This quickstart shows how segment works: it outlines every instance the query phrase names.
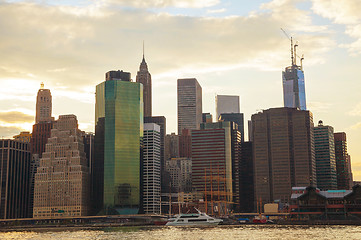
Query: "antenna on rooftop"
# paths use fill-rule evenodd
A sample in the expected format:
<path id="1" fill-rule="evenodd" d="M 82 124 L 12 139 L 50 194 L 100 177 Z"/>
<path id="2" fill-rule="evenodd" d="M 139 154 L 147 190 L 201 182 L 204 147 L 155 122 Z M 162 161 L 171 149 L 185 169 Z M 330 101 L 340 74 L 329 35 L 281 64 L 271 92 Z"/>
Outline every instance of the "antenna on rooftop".
<path id="1" fill-rule="evenodd" d="M 288 35 L 286 31 L 282 28 L 281 29 L 282 31 L 289 40 L 290 40 L 291 44 L 291 60 L 292 66 L 297 66 L 296 61 L 297 57 L 300 58 L 301 68 L 302 70 L 302 64 L 304 59 L 304 55 L 301 56 L 303 57 L 299 57 L 296 52 L 296 48 L 298 47 L 298 42 L 297 40 L 295 45 L 293 45 L 293 38 Z"/>

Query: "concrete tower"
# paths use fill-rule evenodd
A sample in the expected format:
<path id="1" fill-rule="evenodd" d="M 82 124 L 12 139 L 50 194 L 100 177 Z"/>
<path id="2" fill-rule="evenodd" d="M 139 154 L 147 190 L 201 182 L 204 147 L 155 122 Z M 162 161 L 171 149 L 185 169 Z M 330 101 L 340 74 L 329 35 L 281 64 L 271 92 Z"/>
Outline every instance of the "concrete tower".
<path id="1" fill-rule="evenodd" d="M 202 89 L 198 82 L 195 78 L 188 78 L 186 79 L 178 79 L 177 84 L 177 93 L 178 115 L 178 134 L 182 134 L 181 133 L 183 129 L 199 129 L 202 121 Z"/>
<path id="2" fill-rule="evenodd" d="M 52 112 L 52 97 L 49 89 L 44 89 L 44 85 L 45 84 L 41 83 L 41 87 L 38 92 L 37 96 L 36 109 L 36 116 L 35 123 L 44 122 L 48 122 L 53 120 L 52 116 L 51 118 Z"/>
<path id="3" fill-rule="evenodd" d="M 46 145 L 46 149 L 40 161 L 40 165 L 35 176 L 34 205 L 33 216 L 39 218 L 60 217 L 85 216 L 89 213 L 90 185 L 90 175 L 84 148 L 83 139 L 84 133 L 78 129 L 78 123 L 75 115 L 61 115 L 58 120 L 54 123 L 54 127 L 51 132 L 51 136 Z"/>

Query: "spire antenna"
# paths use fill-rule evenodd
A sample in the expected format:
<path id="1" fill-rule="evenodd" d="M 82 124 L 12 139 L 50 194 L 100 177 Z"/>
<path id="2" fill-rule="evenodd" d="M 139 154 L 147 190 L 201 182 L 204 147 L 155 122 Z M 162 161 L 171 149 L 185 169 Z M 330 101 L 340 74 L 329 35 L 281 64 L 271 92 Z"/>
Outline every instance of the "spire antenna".
<path id="1" fill-rule="evenodd" d="M 144 58 L 144 39 L 143 41 L 143 60 Z"/>

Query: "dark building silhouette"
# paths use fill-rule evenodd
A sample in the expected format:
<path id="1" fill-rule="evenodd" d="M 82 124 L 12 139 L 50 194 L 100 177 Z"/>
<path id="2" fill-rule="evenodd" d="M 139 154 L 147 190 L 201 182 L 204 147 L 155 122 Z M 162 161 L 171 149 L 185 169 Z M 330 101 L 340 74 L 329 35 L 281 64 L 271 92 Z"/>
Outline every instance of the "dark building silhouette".
<path id="1" fill-rule="evenodd" d="M 183 157 L 190 158 L 192 157 L 192 153 L 191 130 L 187 129 L 183 129 L 180 136 L 179 137 L 179 157 Z"/>
<path id="2" fill-rule="evenodd" d="M 6 219 L 29 218 L 29 208 L 30 186 L 30 169 L 31 159 L 30 144 L 13 140 L 5 139 L 0 141 L 0 175 L 1 179 L 0 192 L 0 219 Z"/>
<path id="3" fill-rule="evenodd" d="M 350 179 L 352 178 L 351 168 L 349 167 L 350 165 L 350 158 L 348 154 L 347 147 L 347 142 L 346 133 L 344 132 L 340 132 L 338 133 L 334 133 L 335 143 L 335 155 L 336 161 L 337 183 L 337 189 L 351 189 L 350 183 Z"/>
<path id="4" fill-rule="evenodd" d="M 219 118 L 218 121 L 230 121 L 234 122 L 238 125 L 237 127 L 238 129 L 241 133 L 241 141 L 244 142 L 244 114 L 242 113 L 221 113 Z"/>
<path id="5" fill-rule="evenodd" d="M 263 203 L 269 203 L 275 200 L 286 199 L 290 197 L 292 187 L 316 185 L 316 170 L 314 146 L 313 125 L 313 120 L 312 113 L 308 111 L 302 111 L 295 108 L 272 108 L 256 114 L 252 115 L 253 150 L 254 172 L 255 201 L 261 199 Z"/>
<path id="6" fill-rule="evenodd" d="M 241 147 L 241 156 L 239 166 L 239 196 L 240 194 L 239 211 L 242 212 L 254 212 L 254 185 L 253 176 L 254 178 L 253 171 L 253 161 L 252 142 L 242 142 Z"/>
<path id="7" fill-rule="evenodd" d="M 92 161 L 91 170 L 91 215 L 95 215 L 99 213 L 102 209 L 103 205 L 104 189 L 104 146 L 105 124 L 105 118 L 99 118 L 95 127 L 94 146 L 94 157 Z"/>
<path id="8" fill-rule="evenodd" d="M 337 189 L 337 183 L 336 164 L 335 155 L 334 134 L 334 130 L 332 126 L 323 125 L 323 121 L 319 121 L 318 126 L 314 128 L 315 150 L 316 169 L 317 187 L 322 190 L 328 190 Z"/>
<path id="9" fill-rule="evenodd" d="M 126 81 L 130 82 L 131 80 L 131 74 L 128 72 L 124 72 L 119 70 L 117 71 L 109 71 L 107 72 L 105 77 L 106 81 L 113 80 L 119 80 Z"/>

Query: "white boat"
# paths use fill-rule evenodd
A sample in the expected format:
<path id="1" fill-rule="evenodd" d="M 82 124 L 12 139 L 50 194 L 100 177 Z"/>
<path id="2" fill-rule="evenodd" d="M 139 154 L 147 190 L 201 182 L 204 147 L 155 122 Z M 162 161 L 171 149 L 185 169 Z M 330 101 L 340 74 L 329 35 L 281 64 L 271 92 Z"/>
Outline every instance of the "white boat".
<path id="1" fill-rule="evenodd" d="M 166 226 L 213 226 L 217 225 L 223 221 L 222 219 L 212 218 L 214 217 L 209 216 L 205 213 L 203 213 L 198 210 L 197 209 L 198 213 L 186 214 L 179 214 L 174 217 L 175 218 L 170 218 L 166 224 Z"/>

